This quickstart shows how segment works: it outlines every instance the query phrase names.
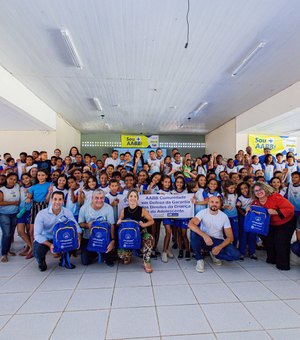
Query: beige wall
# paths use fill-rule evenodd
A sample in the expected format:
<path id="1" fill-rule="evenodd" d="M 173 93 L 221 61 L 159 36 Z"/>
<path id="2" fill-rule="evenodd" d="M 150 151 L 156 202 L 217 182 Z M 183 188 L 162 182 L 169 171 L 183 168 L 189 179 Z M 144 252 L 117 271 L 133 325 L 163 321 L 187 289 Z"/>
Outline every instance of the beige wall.
<path id="1" fill-rule="evenodd" d="M 236 151 L 236 123 L 235 119 L 233 119 L 216 129 L 211 132 L 205 136 L 206 146 L 206 153 L 211 153 L 216 152 L 222 154 L 225 158 L 229 158 L 234 157 Z"/>
<path id="2" fill-rule="evenodd" d="M 39 151 L 43 150 L 47 151 L 50 156 L 56 147 L 56 131 L 0 131 L 0 153 L 3 158 L 3 153 L 7 152 L 11 153 L 12 157 L 18 158 L 20 152 L 24 151 L 31 154 L 34 149 Z"/>
<path id="3" fill-rule="evenodd" d="M 68 155 L 69 151 L 72 146 L 76 146 L 80 151 L 81 143 L 81 133 L 73 127 L 58 115 L 57 114 L 56 125 L 56 147 L 60 149 L 61 149 L 62 153 L 63 156 Z"/>
<path id="4" fill-rule="evenodd" d="M 61 149 L 63 156 L 67 155 L 71 146 L 77 146 L 80 151 L 81 135 L 79 131 L 75 129 L 61 118 L 60 116 L 57 116 L 56 127 L 56 131 L 0 131 L 0 153 L 3 158 L 3 153 L 7 152 L 11 153 L 14 158 L 18 158 L 20 152 L 24 151 L 31 154 L 34 149 L 39 151 L 44 150 L 48 152 L 48 156 L 52 155 L 55 148 Z"/>

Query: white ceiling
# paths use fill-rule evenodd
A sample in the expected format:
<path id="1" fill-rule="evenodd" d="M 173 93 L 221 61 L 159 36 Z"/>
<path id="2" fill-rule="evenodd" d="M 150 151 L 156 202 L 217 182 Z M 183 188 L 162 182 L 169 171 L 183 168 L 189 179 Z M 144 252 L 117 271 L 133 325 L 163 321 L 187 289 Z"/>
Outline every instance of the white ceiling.
<path id="1" fill-rule="evenodd" d="M 300 80 L 300 0 L 190 0 L 190 39 L 188 48 L 184 49 L 187 28 L 186 23 L 187 1 L 181 0 L 17 0 L 0 0 L 0 64 L 4 67 L 52 108 L 82 132 L 107 130 L 89 98 L 98 97 L 101 103 L 105 120 L 114 132 L 175 133 L 206 133 L 292 84 Z M 69 30 L 84 65 L 82 71 L 73 66 L 58 31 L 63 27 Z M 266 46 L 238 77 L 231 77 L 232 71 L 251 50 L 262 40 L 267 42 Z M 195 119 L 187 120 L 188 114 L 204 101 L 209 103 Z M 185 127 L 177 129 L 183 121 Z"/>
<path id="2" fill-rule="evenodd" d="M 0 122 L 1 120 L 0 129 L 2 131 L 26 131 L 39 130 L 44 131 L 49 130 L 49 126 L 42 124 L 40 120 L 35 119 L 27 114 L 23 111 L 8 102 L 0 97 Z"/>

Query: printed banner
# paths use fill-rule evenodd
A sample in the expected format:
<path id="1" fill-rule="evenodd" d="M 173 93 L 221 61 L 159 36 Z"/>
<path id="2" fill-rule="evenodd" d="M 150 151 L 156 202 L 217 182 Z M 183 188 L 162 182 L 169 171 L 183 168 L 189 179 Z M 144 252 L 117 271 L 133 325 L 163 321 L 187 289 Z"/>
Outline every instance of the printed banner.
<path id="1" fill-rule="evenodd" d="M 130 147 L 131 148 L 151 148 L 153 149 L 158 148 L 159 142 L 159 136 L 157 135 L 146 136 L 140 135 L 121 135 L 121 146 L 124 148 Z"/>
<path id="2" fill-rule="evenodd" d="M 279 152 L 285 155 L 290 151 L 294 152 L 296 154 L 297 141 L 297 137 L 280 136 L 266 135 L 249 135 L 249 145 L 252 149 L 252 155 L 260 155 L 264 154 L 263 149 L 267 147 L 271 149 L 271 153 L 274 155 Z"/>
<path id="3" fill-rule="evenodd" d="M 150 214 L 154 218 L 190 218 L 194 217 L 194 205 L 191 201 L 195 194 L 173 195 L 160 195 L 156 194 L 154 195 L 139 195 L 139 205 L 145 208 Z M 118 213 L 120 214 L 121 210 L 128 205 L 127 199 L 125 195 L 118 195 L 119 202 L 118 207 Z"/>

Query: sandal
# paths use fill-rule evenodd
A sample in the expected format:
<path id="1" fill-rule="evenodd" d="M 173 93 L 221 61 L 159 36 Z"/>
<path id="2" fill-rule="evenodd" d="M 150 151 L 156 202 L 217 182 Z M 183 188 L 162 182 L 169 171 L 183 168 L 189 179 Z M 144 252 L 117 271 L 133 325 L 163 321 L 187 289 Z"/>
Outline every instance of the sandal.
<path id="1" fill-rule="evenodd" d="M 7 263 L 8 262 L 8 258 L 7 255 L 3 255 L 1 258 L 1 262 L 3 263 Z"/>
<path id="2" fill-rule="evenodd" d="M 123 260 L 124 265 L 127 265 L 131 263 L 131 258 L 129 257 L 125 257 Z"/>
<path id="3" fill-rule="evenodd" d="M 16 253 L 11 251 L 8 251 L 8 255 L 12 256 L 16 256 Z"/>
<path id="4" fill-rule="evenodd" d="M 149 262 L 144 262 L 144 269 L 146 273 L 152 273 L 153 270 L 152 269 L 151 263 Z"/>
<path id="5" fill-rule="evenodd" d="M 30 249 L 28 246 L 25 246 L 23 250 L 19 253 L 19 256 L 26 256 Z"/>

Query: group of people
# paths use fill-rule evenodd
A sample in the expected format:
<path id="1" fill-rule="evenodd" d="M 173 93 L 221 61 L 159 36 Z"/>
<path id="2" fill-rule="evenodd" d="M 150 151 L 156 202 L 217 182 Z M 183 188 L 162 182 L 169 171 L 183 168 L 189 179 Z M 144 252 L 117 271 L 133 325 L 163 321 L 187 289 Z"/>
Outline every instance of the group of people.
<path id="1" fill-rule="evenodd" d="M 24 240 L 24 249 L 18 254 L 28 259 L 35 257 L 41 271 L 47 270 L 46 253 L 50 250 L 54 256 L 60 258 L 59 264 L 69 269 L 76 268 L 73 264 L 64 261 L 60 254 L 54 253 L 53 242 L 53 227 L 64 217 L 76 223 L 80 248 L 69 255 L 76 256 L 80 251 L 82 265 L 88 265 L 97 261 L 98 253 L 88 250 L 88 242 L 93 221 L 100 218 L 110 224 L 110 241 L 105 252 L 100 256 L 108 266 L 112 266 L 117 259 L 126 265 L 131 262 L 134 251 L 120 248 L 118 242 L 118 227 L 125 218 L 139 222 L 142 238 L 142 247 L 137 253 L 143 260 L 144 268 L 147 273 L 152 273 L 151 260 L 160 257 L 163 262 L 175 257 L 171 249 L 179 249 L 178 258 L 187 260 L 196 259 L 196 271 L 204 272 L 204 256 L 209 255 L 215 265 L 221 265 L 223 260 L 243 260 L 246 256 L 257 261 L 256 248 L 266 249 L 268 263 L 275 264 L 279 270 L 290 270 L 290 249 L 300 257 L 300 192 L 300 175 L 298 163 L 293 153 L 271 155 L 271 149 L 265 148 L 262 156 L 253 155 L 250 147 L 239 151 L 233 158 L 225 159 L 220 154 L 206 155 L 193 159 L 189 153 L 181 155 L 178 149 L 173 149 L 171 154 L 164 157 L 162 149 L 150 150 L 149 159 L 144 159 L 142 151 L 137 149 L 132 156 L 129 151 L 119 155 L 118 150 L 113 150 L 110 155 L 104 153 L 101 160 L 89 154 L 81 155 L 77 147 L 72 147 L 68 155 L 62 159 L 60 149 L 54 149 L 54 155 L 49 158 L 46 151 L 33 151 L 30 155 L 25 152 L 21 153 L 16 161 L 9 153 L 5 153 L 0 163 L 0 224 L 2 232 L 1 247 L 1 262 L 6 263 L 10 256 L 17 255 L 11 250 L 16 228 L 19 235 Z M 193 193 L 194 215 L 189 218 L 174 218 L 153 219 L 150 213 L 138 204 L 139 196 L 144 194 L 163 195 L 170 194 L 175 195 Z M 264 206 L 270 215 L 270 229 L 267 237 L 244 231 L 244 216 L 250 211 L 252 206 Z M 127 197 L 128 206 L 119 211 L 119 194 Z M 161 252 L 158 248 L 161 225 L 165 227 Z M 290 245 L 296 227 L 297 241 Z"/>

